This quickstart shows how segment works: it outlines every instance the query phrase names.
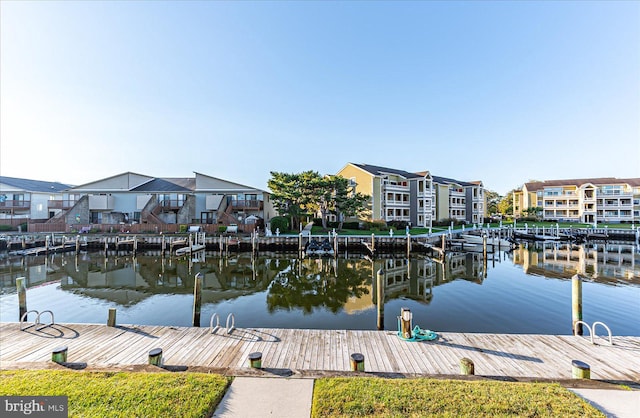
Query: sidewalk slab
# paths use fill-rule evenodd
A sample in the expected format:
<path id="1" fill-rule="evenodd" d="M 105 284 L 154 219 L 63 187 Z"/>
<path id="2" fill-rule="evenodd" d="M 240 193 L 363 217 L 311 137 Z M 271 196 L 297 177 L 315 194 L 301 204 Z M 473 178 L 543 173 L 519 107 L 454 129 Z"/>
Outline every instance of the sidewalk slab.
<path id="1" fill-rule="evenodd" d="M 607 389 L 580 389 L 572 388 L 569 389 L 584 399 L 593 406 L 597 408 L 604 413 L 607 417 L 614 418 L 640 418 L 640 391 L 611 390 Z"/>
<path id="2" fill-rule="evenodd" d="M 213 416 L 228 418 L 234 417 L 249 418 L 275 417 L 282 418 L 310 418 L 314 379 L 292 378 L 235 377 Z"/>

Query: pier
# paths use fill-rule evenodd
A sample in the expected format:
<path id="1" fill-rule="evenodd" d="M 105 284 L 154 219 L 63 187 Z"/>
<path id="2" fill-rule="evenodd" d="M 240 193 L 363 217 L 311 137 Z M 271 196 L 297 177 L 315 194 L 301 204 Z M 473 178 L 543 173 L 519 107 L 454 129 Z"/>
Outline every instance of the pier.
<path id="1" fill-rule="evenodd" d="M 589 337 L 565 335 L 486 334 L 441 332 L 435 341 L 402 341 L 394 331 L 324 330 L 306 329 L 236 328 L 229 332 L 224 328 L 217 328 L 214 333 L 210 328 L 159 326 L 60 324 L 33 326 L 21 330 L 20 323 L 0 323 L 0 369 L 58 367 L 51 360 L 53 351 L 62 345 L 68 348 L 66 368 L 130 368 L 147 364 L 149 352 L 157 348 L 162 349 L 164 367 L 175 370 L 208 369 L 233 374 L 240 374 L 249 367 L 249 353 L 262 353 L 262 368 L 279 373 L 320 374 L 330 372 L 350 372 L 351 353 L 363 354 L 365 372 L 414 376 L 443 375 L 460 375 L 460 360 L 465 359 L 472 361 L 477 375 L 501 378 L 568 379 L 572 376 L 572 362 L 576 360 L 590 365 L 591 379 L 640 384 L 640 337 L 613 336 L 613 346 L 605 338 L 596 338 L 593 345 Z"/>

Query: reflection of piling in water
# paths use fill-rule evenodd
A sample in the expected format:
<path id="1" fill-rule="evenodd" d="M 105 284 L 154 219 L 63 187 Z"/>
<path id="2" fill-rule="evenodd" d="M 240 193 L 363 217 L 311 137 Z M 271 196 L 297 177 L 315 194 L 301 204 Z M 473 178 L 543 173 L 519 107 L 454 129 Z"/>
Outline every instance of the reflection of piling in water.
<path id="1" fill-rule="evenodd" d="M 580 276 L 576 274 L 572 278 L 572 319 L 573 335 L 583 335 L 583 328 L 582 324 L 577 321 L 582 321 L 583 317 L 582 312 L 582 280 Z"/>

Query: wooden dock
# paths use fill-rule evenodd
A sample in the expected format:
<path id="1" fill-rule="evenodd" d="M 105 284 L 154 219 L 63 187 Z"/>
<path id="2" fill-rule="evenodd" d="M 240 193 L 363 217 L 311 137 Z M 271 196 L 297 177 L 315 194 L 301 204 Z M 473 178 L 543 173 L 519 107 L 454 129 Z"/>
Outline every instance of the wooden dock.
<path id="1" fill-rule="evenodd" d="M 115 326 L 80 324 L 58 324 L 21 329 L 19 323 L 0 323 L 0 369 L 31 368 L 51 364 L 52 351 L 61 346 L 68 346 L 68 363 L 75 366 L 96 368 L 147 365 L 149 350 L 162 347 L 164 365 L 185 369 L 202 367 L 215 369 L 238 370 L 248 368 L 248 354 L 254 352 L 262 352 L 262 368 L 295 372 L 350 372 L 350 355 L 355 352 L 364 354 L 366 371 L 410 375 L 460 375 L 460 358 L 469 358 L 474 362 L 476 375 L 515 378 L 570 379 L 572 375 L 571 360 L 579 360 L 591 366 L 591 379 L 640 383 L 640 337 L 613 337 L 613 345 L 598 337 L 593 345 L 588 337 L 548 335 L 441 333 L 436 341 L 404 342 L 392 331 L 265 329 L 236 329 L 229 335 L 224 328 L 213 333 L 207 328 L 160 326 Z"/>

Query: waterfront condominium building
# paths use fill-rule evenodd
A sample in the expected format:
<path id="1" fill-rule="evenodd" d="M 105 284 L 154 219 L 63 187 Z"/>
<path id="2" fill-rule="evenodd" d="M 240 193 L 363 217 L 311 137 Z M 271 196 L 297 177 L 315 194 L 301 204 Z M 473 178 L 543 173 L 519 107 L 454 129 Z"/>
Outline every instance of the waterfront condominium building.
<path id="1" fill-rule="evenodd" d="M 337 174 L 350 180 L 350 184 L 355 186 L 356 191 L 370 196 L 369 209 L 369 220 L 400 221 L 408 221 L 414 226 L 429 227 L 435 220 L 454 219 L 475 223 L 483 221 L 485 207 L 483 187 L 481 182 L 468 183 L 442 177 L 432 176 L 429 171 L 413 172 L 367 164 L 348 163 Z"/>
<path id="2" fill-rule="evenodd" d="M 631 223 L 640 221 L 640 178 L 623 179 L 611 178 L 593 178 L 591 179 L 553 180 L 525 183 L 521 189 L 513 192 L 513 213 L 515 217 L 524 216 L 529 208 L 537 208 L 544 220 L 590 223 Z"/>

